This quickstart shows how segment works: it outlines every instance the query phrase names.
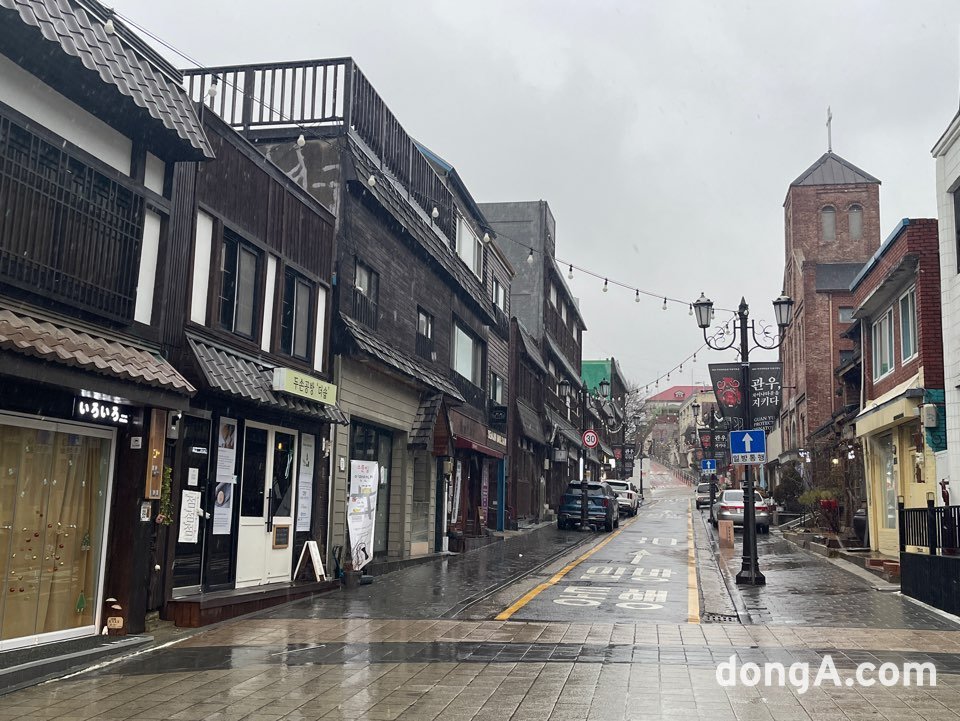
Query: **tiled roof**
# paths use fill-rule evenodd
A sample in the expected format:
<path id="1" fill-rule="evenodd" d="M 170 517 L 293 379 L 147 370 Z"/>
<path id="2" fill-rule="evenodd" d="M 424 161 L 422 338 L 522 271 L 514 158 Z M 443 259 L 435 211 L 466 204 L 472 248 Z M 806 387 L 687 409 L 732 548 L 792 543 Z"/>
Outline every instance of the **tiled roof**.
<path id="1" fill-rule="evenodd" d="M 188 340 L 200 370 L 210 388 L 228 393 L 253 402 L 302 415 L 329 421 L 344 425 L 348 423 L 346 417 L 337 405 L 330 405 L 290 396 L 272 391 L 273 367 L 243 356 L 235 352 L 188 335 Z"/>
<path id="2" fill-rule="evenodd" d="M 580 434 L 569 421 L 548 408 L 545 409 L 548 421 L 571 443 L 578 447 L 583 442 Z"/>
<path id="3" fill-rule="evenodd" d="M 542 353 L 534 340 L 523 325 L 518 321 L 519 334 L 523 348 L 526 354 L 542 372 L 546 373 L 547 369 L 542 359 Z"/>
<path id="4" fill-rule="evenodd" d="M 706 392 L 710 390 L 710 386 L 701 386 L 680 385 L 674 386 L 646 399 L 646 403 L 681 403 L 690 396 L 701 391 Z"/>
<path id="5" fill-rule="evenodd" d="M 71 328 L 63 322 L 49 320 L 35 315 L 0 307 L 0 348 L 52 362 L 111 377 L 190 395 L 197 391 L 172 365 L 158 355 L 128 342 L 115 340 Z"/>
<path id="6" fill-rule="evenodd" d="M 543 425 L 541 419 L 535 411 L 522 401 L 518 400 L 516 402 L 521 429 L 523 435 L 540 444 L 547 444 L 543 429 Z"/>
<path id="7" fill-rule="evenodd" d="M 112 19 L 117 31 L 110 36 L 105 32 L 103 22 L 75 0 L 0 0 L 0 7 L 17 13 L 24 24 L 37 28 L 46 40 L 57 43 L 65 54 L 78 59 L 86 68 L 161 123 L 193 148 L 195 155 L 212 159 L 214 155 L 201 126 L 198 117 L 185 92 L 174 79 L 180 75 L 172 68 L 162 70 L 157 62 L 135 47 L 140 41 L 132 36 L 118 19 Z M 106 15 L 110 12 L 97 3 L 86 0 L 85 5 Z M 12 22 L 11 14 L 5 13 L 2 22 Z"/>
<path id="8" fill-rule="evenodd" d="M 420 448 L 433 448 L 434 429 L 439 413 L 442 401 L 442 393 L 423 394 L 417 414 L 411 428 L 410 438 L 407 445 Z"/>
<path id="9" fill-rule="evenodd" d="M 564 368 L 572 384 L 579 388 L 583 388 L 583 381 L 580 376 L 580 374 L 562 351 L 559 346 L 552 338 L 549 332 L 544 334 L 544 338 L 550 351 L 559 361 Z"/>
<path id="10" fill-rule="evenodd" d="M 828 152 L 823 155 L 790 185 L 797 186 L 813 186 L 866 183 L 879 185 L 880 181 L 832 152 Z"/>
<path id="11" fill-rule="evenodd" d="M 438 374 L 425 368 L 422 361 L 415 359 L 383 342 L 356 321 L 341 313 L 340 316 L 354 341 L 360 350 L 367 354 L 372 356 L 407 376 L 422 382 L 431 387 L 462 403 L 467 402 L 453 384 Z"/>

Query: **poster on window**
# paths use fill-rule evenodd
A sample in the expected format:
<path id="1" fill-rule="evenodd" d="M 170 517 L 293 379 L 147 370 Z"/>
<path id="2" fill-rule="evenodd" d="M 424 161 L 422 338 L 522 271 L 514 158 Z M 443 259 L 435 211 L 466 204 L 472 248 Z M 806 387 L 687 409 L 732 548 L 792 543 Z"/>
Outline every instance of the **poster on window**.
<path id="1" fill-rule="evenodd" d="M 379 476 L 379 466 L 377 462 L 362 460 L 351 460 L 350 489 L 347 504 L 347 524 L 351 547 L 351 556 L 355 570 L 360 570 L 373 559 L 374 538 Z"/>
<path id="2" fill-rule="evenodd" d="M 236 452 L 237 420 L 221 417 L 218 425 L 216 479 L 212 531 L 212 535 L 229 535 L 231 531 L 233 499 L 236 481 L 235 469 L 236 463 Z"/>
<path id="3" fill-rule="evenodd" d="M 460 497 L 462 484 L 463 464 L 459 459 L 456 463 L 455 481 L 453 491 L 453 501 L 450 516 L 450 524 L 455 525 L 459 523 L 460 505 Z"/>
<path id="4" fill-rule="evenodd" d="M 295 532 L 307 532 L 311 530 L 313 495 L 313 484 L 315 460 L 315 436 L 308 434 L 302 434 L 301 439 L 299 466 L 297 485 L 297 512 L 295 524 Z"/>

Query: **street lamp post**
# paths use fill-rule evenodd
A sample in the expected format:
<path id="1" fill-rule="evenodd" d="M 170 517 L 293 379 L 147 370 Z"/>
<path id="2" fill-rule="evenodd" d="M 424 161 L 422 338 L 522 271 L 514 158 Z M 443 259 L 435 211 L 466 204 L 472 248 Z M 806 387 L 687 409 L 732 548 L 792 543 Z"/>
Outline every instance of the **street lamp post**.
<path id="1" fill-rule="evenodd" d="M 588 522 L 589 518 L 588 509 L 588 495 L 589 485 L 583 467 L 583 452 L 582 448 L 578 448 L 578 456 L 579 480 L 581 495 L 581 519 L 580 530 L 584 531 L 588 530 Z M 564 378 L 559 382 L 560 396 L 567 402 L 571 396 L 572 392 L 571 383 Z"/>
<path id="2" fill-rule="evenodd" d="M 773 302 L 779 334 L 778 338 L 770 345 L 762 343 L 757 337 L 755 324 L 749 320 L 749 307 L 742 297 L 737 313 L 736 331 L 727 345 L 717 343 L 716 336 L 708 338 L 707 331 L 711 324 L 713 315 L 713 302 L 703 295 L 693 304 L 698 326 L 702 329 L 706 345 L 715 350 L 727 350 L 734 347 L 739 339 L 741 387 L 743 391 L 744 430 L 752 429 L 752 402 L 749 381 L 749 357 L 751 335 L 756 349 L 774 350 L 782 344 L 784 331 L 792 319 L 794 301 L 784 293 Z M 754 585 L 765 585 L 765 578 L 758 566 L 755 513 L 754 486 L 752 468 L 749 464 L 744 467 L 743 495 L 744 499 L 744 529 L 742 567 L 736 578 L 737 584 Z"/>

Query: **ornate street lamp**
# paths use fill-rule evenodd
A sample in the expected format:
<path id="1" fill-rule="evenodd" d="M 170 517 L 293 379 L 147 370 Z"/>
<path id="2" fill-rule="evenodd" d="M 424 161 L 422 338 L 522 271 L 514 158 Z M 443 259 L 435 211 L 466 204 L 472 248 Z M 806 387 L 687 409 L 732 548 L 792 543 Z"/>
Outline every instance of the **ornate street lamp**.
<path id="1" fill-rule="evenodd" d="M 697 324 L 702 329 L 705 342 L 712 349 L 721 351 L 731 349 L 739 342 L 745 430 L 752 428 L 751 388 L 749 382 L 749 358 L 751 336 L 754 349 L 774 350 L 782 344 L 785 330 L 792 320 L 794 301 L 784 292 L 773 302 L 779 335 L 770 345 L 758 340 L 755 323 L 749 320 L 749 307 L 743 297 L 738 308 L 735 330 L 729 342 L 718 341 L 716 335 L 708 337 L 707 330 L 711 324 L 713 316 L 713 302 L 702 293 L 699 299 L 693 303 Z M 758 568 L 753 474 L 751 465 L 745 465 L 743 491 L 744 499 L 744 529 L 742 567 L 736 578 L 737 584 L 765 585 L 765 578 Z M 769 337 L 762 329 L 761 336 Z"/>
<path id="2" fill-rule="evenodd" d="M 609 395 L 611 387 L 610 381 L 604 378 L 599 384 L 599 391 L 602 397 L 606 399 Z"/>

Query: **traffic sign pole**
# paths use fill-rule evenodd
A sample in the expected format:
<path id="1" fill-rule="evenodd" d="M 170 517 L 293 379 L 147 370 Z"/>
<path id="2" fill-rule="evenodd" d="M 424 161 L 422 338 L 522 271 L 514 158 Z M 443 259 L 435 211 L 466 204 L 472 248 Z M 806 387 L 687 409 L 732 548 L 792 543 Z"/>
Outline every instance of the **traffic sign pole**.
<path id="1" fill-rule="evenodd" d="M 736 583 L 744 585 L 765 585 L 765 578 L 759 569 L 757 548 L 754 481 L 752 465 L 745 465 L 743 486 L 744 512 L 742 568 L 736 577 Z M 749 383 L 749 341 L 747 333 L 746 303 L 742 300 L 739 312 L 740 317 L 741 367 L 741 388 L 743 392 L 744 425 L 747 430 L 752 429 L 752 395 Z M 733 450 L 731 444 L 731 456 Z"/>

